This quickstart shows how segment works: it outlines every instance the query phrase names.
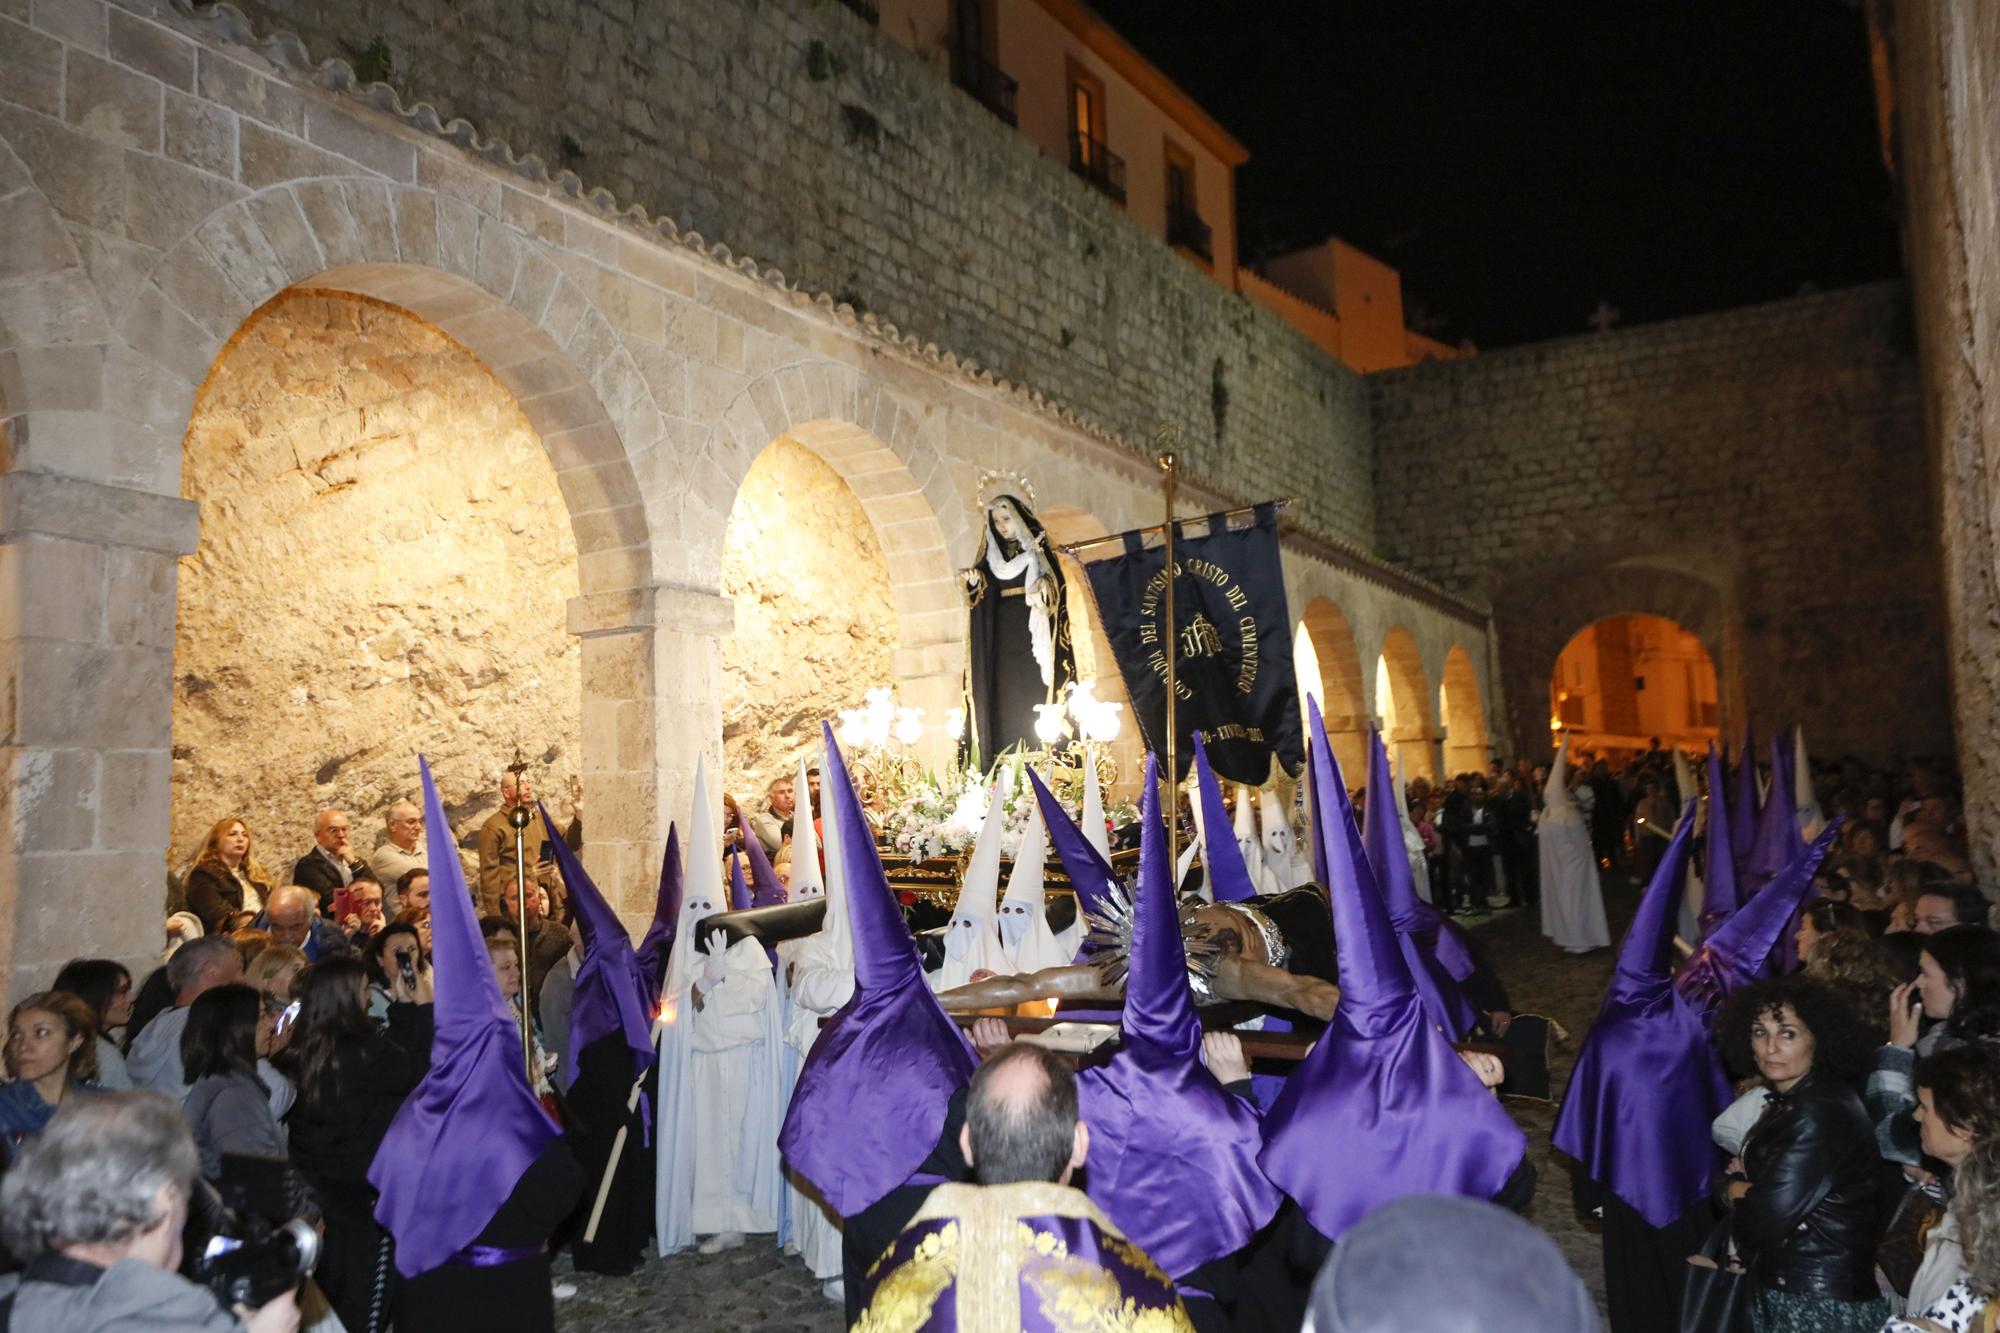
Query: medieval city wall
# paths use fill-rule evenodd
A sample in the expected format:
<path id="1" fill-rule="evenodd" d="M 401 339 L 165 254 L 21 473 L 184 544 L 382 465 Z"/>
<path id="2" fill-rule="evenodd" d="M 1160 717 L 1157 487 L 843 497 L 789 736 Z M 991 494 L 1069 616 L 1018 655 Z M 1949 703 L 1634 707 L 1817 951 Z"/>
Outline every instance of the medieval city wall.
<path id="1" fill-rule="evenodd" d="M 1568 637 L 1596 619 L 1629 611 L 1667 615 L 1699 635 L 1717 664 L 1726 734 L 1739 734 L 1746 714 L 1767 738 L 1775 727 L 1803 720 L 1816 754 L 1949 754 L 1952 745 L 1937 534 L 1905 289 L 1893 282 L 1373 375 L 1378 530 L 1384 555 L 1465 595 L 1492 602 L 1509 731 L 1528 753 L 1548 749 L 1548 673 Z"/>
<path id="2" fill-rule="evenodd" d="M 379 37 L 391 86 L 582 180 L 786 273 L 791 278 L 1038 391 L 1129 439 L 1147 440 L 1164 421 L 1183 428 L 1189 468 L 1248 496 L 1296 495 L 1300 523 L 1324 536 L 1371 547 L 1367 406 L 1360 379 L 1253 301 L 1226 290 L 948 81 L 941 53 L 929 63 L 831 0 L 579 0 L 527 5 L 514 0 L 245 0 L 241 7 L 267 29 L 296 31 L 314 56 L 356 60 Z"/>
<path id="3" fill-rule="evenodd" d="M 781 436 L 819 456 L 857 498 L 884 556 L 895 623 L 889 685 L 936 721 L 956 699 L 966 651 L 957 570 L 973 558 L 982 473 L 1018 472 L 1078 536 L 1155 520 L 1159 485 L 1148 447 L 1105 430 L 1131 396 L 1063 407 L 1035 382 L 1012 381 L 740 256 L 729 237 L 705 237 L 560 180 L 462 123 L 448 124 L 224 9 L 191 15 L 157 0 L 0 2 L 0 383 L 0 964 L 14 994 L 85 949 L 140 961 L 155 949 L 172 820 L 175 662 L 181 565 L 226 517 L 202 484 L 229 462 L 189 452 L 265 448 L 295 426 L 280 392 L 254 431 L 193 431 L 260 310 L 298 288 L 405 311 L 425 340 L 435 332 L 496 382 L 544 453 L 572 545 L 542 581 L 564 584 L 518 614 L 568 633 L 581 694 L 572 754 L 588 798 L 586 861 L 601 887 L 634 917 L 647 910 L 668 820 L 686 815 L 698 755 L 723 782 L 724 646 L 738 630 L 722 571 L 731 515 L 746 475 Z M 1342 669 L 1353 727 L 1375 710 L 1372 664 L 1390 647 L 1407 697 L 1436 691 L 1455 649 L 1486 670 L 1483 614 L 1313 528 L 1312 486 L 1366 505 L 1366 470 L 1270 469 L 1312 455 L 1301 442 L 1255 466 L 1203 458 L 1191 427 L 1194 462 L 1232 475 L 1231 492 L 1191 478 L 1182 511 L 1194 515 L 1273 491 L 1300 495 L 1305 530 L 1288 538 L 1287 580 L 1296 615 L 1344 627 L 1355 669 Z M 334 730 L 296 757 L 294 808 L 367 805 L 451 724 L 416 713 L 360 765 Z M 491 806 L 494 757 L 467 753 L 437 774 L 460 836 Z M 345 444 L 320 430 L 334 457 L 301 451 L 302 525 L 319 526 L 344 495 Z M 468 551 L 442 583 L 436 624 L 470 623 L 484 561 Z M 1358 384 L 1301 342 L 1276 340 L 1317 366 L 1355 422 L 1364 420 Z M 319 660 L 368 653 L 368 644 L 331 634 L 283 668 L 295 688 Z M 325 363 L 337 379 L 390 366 L 357 338 Z M 248 524 L 232 537 L 284 555 L 285 526 Z M 1438 740 L 1413 704 L 1399 744 L 1425 751 Z M 303 847 L 307 829 L 258 829 L 265 849 Z M 1024 155 L 1017 166 L 1069 189 L 1063 165 Z M 1133 305 L 1105 326 L 1145 330 L 1161 313 Z M 1157 248 L 1150 280 L 1174 284 L 1183 261 Z M 1160 367 L 1139 390 L 1166 402 L 1172 377 Z M 804 8 L 802 22 L 846 20 L 832 5 Z M 425 370 L 406 387 L 420 395 L 449 382 Z M 348 554 L 391 558 L 366 532 Z M 336 418 L 303 394 L 300 415 Z M 1012 297 L 994 289 L 997 328 Z M 505 718 L 480 718 L 498 740 Z"/>

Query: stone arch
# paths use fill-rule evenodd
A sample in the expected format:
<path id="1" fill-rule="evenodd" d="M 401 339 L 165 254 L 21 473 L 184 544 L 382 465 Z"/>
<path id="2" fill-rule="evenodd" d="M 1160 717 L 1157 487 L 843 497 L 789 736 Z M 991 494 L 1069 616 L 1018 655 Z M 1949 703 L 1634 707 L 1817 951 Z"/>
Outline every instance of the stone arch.
<path id="1" fill-rule="evenodd" d="M 1304 695 L 1310 691 L 1318 700 L 1335 758 L 1351 785 L 1361 785 L 1367 762 L 1367 732 L 1370 714 L 1354 635 L 1341 608 L 1324 596 L 1310 598 L 1296 630 L 1295 653 L 1302 707 Z"/>
<path id="2" fill-rule="evenodd" d="M 1583 558 L 1514 578 L 1495 592 L 1494 623 L 1501 656 L 1502 687 L 1507 705 L 1506 729 L 1520 755 L 1548 755 L 1552 749 L 1547 703 L 1549 674 L 1564 647 L 1582 628 L 1615 615 L 1638 613 L 1657 615 L 1676 622 L 1698 637 L 1716 669 L 1724 734 L 1738 723 L 1743 697 L 1732 590 L 1724 576 L 1692 562 L 1663 558 L 1628 557 L 1597 564 Z"/>
<path id="3" fill-rule="evenodd" d="M 932 724 L 959 704 L 966 658 L 963 597 L 950 552 L 966 532 L 965 506 L 946 474 L 932 428 L 871 377 L 836 361 L 788 363 L 752 380 L 736 395 L 717 424 L 690 492 L 703 500 L 700 519 L 690 518 L 686 531 L 694 567 L 717 571 L 731 503 L 751 465 L 769 442 L 784 436 L 812 450 L 839 474 L 861 502 L 887 559 L 897 623 L 896 682 L 902 701 L 922 708 Z M 927 759 L 942 762 L 949 747 L 941 727 L 926 731 Z"/>
<path id="4" fill-rule="evenodd" d="M 1407 777 L 1437 779 L 1436 746 L 1437 734 L 1430 704 L 1431 695 L 1417 642 L 1409 630 L 1398 624 L 1386 633 L 1376 665 L 1376 704 L 1392 759 L 1401 763 Z"/>
<path id="5" fill-rule="evenodd" d="M 590 861 L 615 902 L 647 893 L 630 865 L 656 864 L 674 772 L 662 753 L 687 738 L 684 717 L 706 699 L 698 672 L 663 672 L 660 662 L 714 643 L 727 614 L 719 600 L 660 585 L 654 568 L 667 500 L 650 509 L 634 464 L 664 442 L 663 422 L 651 385 L 587 285 L 588 273 L 563 263 L 550 245 L 459 197 L 370 178 L 303 180 L 258 191 L 216 210 L 169 249 L 115 311 L 106 374 L 121 366 L 130 391 L 106 395 L 104 431 L 129 435 L 175 461 L 161 481 L 178 491 L 181 444 L 207 378 L 249 316 L 284 291 L 304 287 L 368 298 L 419 317 L 461 345 L 510 394 L 547 453 L 575 541 L 580 595 L 564 609 L 568 630 L 582 638 L 582 767 L 592 799 Z M 486 774 L 438 774 L 449 800 L 489 801 Z M 173 582 L 162 589 L 167 626 L 173 625 Z"/>
<path id="6" fill-rule="evenodd" d="M 1453 644 L 1446 654 L 1439 687 L 1439 710 L 1444 726 L 1444 766 L 1447 775 L 1470 771 L 1484 771 L 1489 758 L 1488 737 L 1477 674 L 1468 653 L 1461 645 Z"/>
<path id="7" fill-rule="evenodd" d="M 149 363 L 151 393 L 106 403 L 143 431 L 169 438 L 176 453 L 205 381 L 227 345 L 254 312 L 289 287 L 306 286 L 371 298 L 413 313 L 463 345 L 513 397 L 546 447 L 569 512 L 579 552 L 579 581 L 585 596 L 647 588 L 654 582 L 650 525 L 631 459 L 661 439 L 660 411 L 636 362 L 595 302 L 537 241 L 468 203 L 422 189 L 357 178 L 313 180 L 266 189 L 216 211 L 166 254 L 114 320 L 123 345 Z"/>
<path id="8" fill-rule="evenodd" d="M 1089 588 L 1083 562 L 1063 552 L 1059 556 L 1068 579 L 1072 636 L 1076 641 L 1079 675 L 1096 680 L 1096 697 L 1122 705 L 1120 732 L 1110 751 L 1118 763 L 1117 795 L 1137 798 L 1145 752 L 1127 689 Z M 1093 512 L 1083 506 L 1061 504 L 1042 507 L 1037 513 L 1051 541 L 1058 546 L 1110 535 L 1111 530 Z M 1118 548 L 1109 544 L 1100 550 L 1107 555 Z"/>

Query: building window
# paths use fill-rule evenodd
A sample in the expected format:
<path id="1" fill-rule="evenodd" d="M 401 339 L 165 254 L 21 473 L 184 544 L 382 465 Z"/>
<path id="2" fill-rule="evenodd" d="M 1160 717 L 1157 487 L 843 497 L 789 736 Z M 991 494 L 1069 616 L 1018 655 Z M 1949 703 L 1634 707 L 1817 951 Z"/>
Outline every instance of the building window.
<path id="1" fill-rule="evenodd" d="M 989 6 L 980 0 L 955 0 L 952 10 L 953 19 L 950 51 L 952 83 L 967 92 L 1010 126 L 1018 125 L 1017 100 L 1018 84 L 995 64 L 993 57 L 997 44 L 997 34 Z"/>
<path id="2" fill-rule="evenodd" d="M 1202 219 L 1197 206 L 1195 164 L 1191 154 L 1169 141 L 1165 144 L 1166 234 L 1170 245 L 1186 250 L 1206 262 L 1213 262 L 1211 229 Z"/>
<path id="3" fill-rule="evenodd" d="M 1072 61 L 1069 67 L 1069 157 L 1071 169 L 1122 206 L 1126 198 L 1125 165 L 1121 157 L 1109 151 L 1105 141 L 1105 104 L 1103 83 Z"/>

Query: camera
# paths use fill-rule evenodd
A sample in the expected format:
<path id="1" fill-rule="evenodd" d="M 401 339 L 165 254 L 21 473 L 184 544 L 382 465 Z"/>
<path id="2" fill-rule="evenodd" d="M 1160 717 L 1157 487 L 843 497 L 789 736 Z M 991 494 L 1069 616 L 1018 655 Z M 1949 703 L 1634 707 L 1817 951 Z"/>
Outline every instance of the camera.
<path id="1" fill-rule="evenodd" d="M 225 1309 L 238 1304 L 255 1310 L 293 1289 L 315 1268 L 319 1256 L 318 1207 L 302 1179 L 284 1160 L 225 1154 L 216 1188 L 219 1197 L 218 1226 L 192 1267 L 194 1280 L 209 1288 Z"/>

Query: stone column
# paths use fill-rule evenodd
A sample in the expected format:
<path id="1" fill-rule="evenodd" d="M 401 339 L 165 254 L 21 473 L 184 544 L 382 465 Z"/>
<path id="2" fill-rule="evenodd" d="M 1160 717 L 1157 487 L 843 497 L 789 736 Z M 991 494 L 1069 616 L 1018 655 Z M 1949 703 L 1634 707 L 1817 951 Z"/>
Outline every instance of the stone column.
<path id="1" fill-rule="evenodd" d="M 0 757 L 5 777 L 0 816 L 0 949 L 7 1003 L 46 987 L 63 961 L 79 955 L 118 957 L 140 975 L 159 959 L 166 888 L 177 559 L 197 546 L 198 506 L 181 498 L 42 473 L 0 474 Z"/>
<path id="2" fill-rule="evenodd" d="M 583 770 L 586 795 L 586 862 L 597 885 L 636 932 L 650 920 L 668 823 L 679 821 L 685 839 L 697 755 L 707 755 L 712 776 L 721 774 L 721 645 L 734 626 L 730 601 L 714 593 L 681 587 L 655 586 L 582 595 L 568 604 L 568 629 L 583 640 L 582 683 Z"/>

